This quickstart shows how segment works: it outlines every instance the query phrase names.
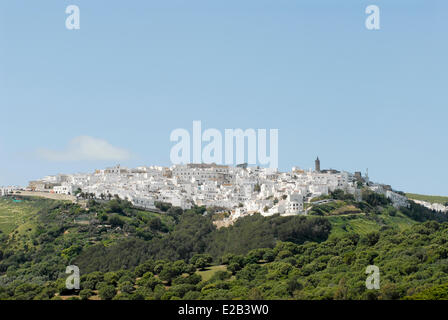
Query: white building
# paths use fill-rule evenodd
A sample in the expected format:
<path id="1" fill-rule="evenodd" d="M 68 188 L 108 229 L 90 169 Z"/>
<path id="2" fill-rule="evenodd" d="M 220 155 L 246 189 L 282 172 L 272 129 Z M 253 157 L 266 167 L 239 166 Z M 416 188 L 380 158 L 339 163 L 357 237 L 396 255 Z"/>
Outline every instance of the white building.
<path id="1" fill-rule="evenodd" d="M 184 209 L 189 209 L 195 205 L 222 208 L 232 213 L 229 219 L 258 212 L 263 215 L 279 214 L 284 215 L 304 214 L 304 202 L 311 198 L 327 194 L 332 191 L 339 189 L 355 194 L 356 188 L 353 176 L 347 173 L 333 170 L 327 170 L 320 172 L 295 168 L 290 172 L 279 172 L 275 170 L 257 167 L 232 167 L 213 164 L 188 164 L 186 165 L 175 165 L 170 168 L 154 166 L 141 166 L 134 169 L 125 168 L 119 165 L 104 169 L 97 170 L 91 174 L 80 174 L 49 176 L 41 180 L 30 183 L 30 188 L 36 190 L 52 190 L 56 193 L 67 194 L 73 194 L 73 190 L 79 188 L 86 193 L 93 193 L 98 198 L 108 199 L 116 195 L 123 199 L 127 199 L 137 206 L 153 210 L 155 201 L 166 202 Z M 395 194 L 388 195 L 396 202 L 403 200 Z M 382 189 L 376 191 L 387 193 Z"/>
<path id="2" fill-rule="evenodd" d="M 20 187 L 16 186 L 8 186 L 6 187 L 0 187 L 0 196 L 7 196 L 12 193 L 16 191 L 20 190 Z"/>
<path id="3" fill-rule="evenodd" d="M 59 186 L 54 186 L 53 188 L 53 192 L 57 194 L 73 195 L 73 186 L 71 185 L 61 185 Z"/>

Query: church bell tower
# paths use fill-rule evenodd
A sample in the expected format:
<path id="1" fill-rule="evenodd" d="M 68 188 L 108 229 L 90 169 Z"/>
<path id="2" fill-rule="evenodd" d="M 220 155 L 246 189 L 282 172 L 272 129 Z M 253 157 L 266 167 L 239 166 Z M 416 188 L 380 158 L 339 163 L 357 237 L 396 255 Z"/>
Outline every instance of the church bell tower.
<path id="1" fill-rule="evenodd" d="M 315 170 L 316 172 L 320 172 L 320 161 L 318 156 L 317 159 L 315 161 Z"/>

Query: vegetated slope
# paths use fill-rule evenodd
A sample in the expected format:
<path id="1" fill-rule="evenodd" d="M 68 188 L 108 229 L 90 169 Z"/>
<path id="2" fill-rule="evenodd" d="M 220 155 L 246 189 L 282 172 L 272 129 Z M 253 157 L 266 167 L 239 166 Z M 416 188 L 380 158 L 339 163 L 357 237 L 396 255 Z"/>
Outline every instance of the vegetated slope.
<path id="1" fill-rule="evenodd" d="M 331 223 L 332 227 L 332 231 L 331 236 L 340 236 L 348 232 L 352 232 L 360 235 L 364 235 L 373 232 L 378 232 L 386 227 L 390 227 L 400 231 L 402 231 L 409 228 L 417 222 L 401 213 L 397 213 L 397 215 L 393 217 L 385 215 L 373 216 L 362 215 L 356 216 L 341 216 L 328 217 L 328 219 Z"/>
<path id="2" fill-rule="evenodd" d="M 0 198 L 0 232 L 4 234 L 9 235 L 13 231 L 21 232 L 25 229 L 29 227 L 33 227 L 33 223 L 30 220 L 39 210 L 47 206 L 51 205 L 51 201 L 36 199 L 37 200 L 32 202 L 28 201 L 18 201 L 16 202 L 12 199 Z M 19 231 L 16 229 L 20 227 Z"/>
<path id="3" fill-rule="evenodd" d="M 322 242 L 307 242 L 303 244 L 296 244 L 289 242 L 278 242 L 274 248 L 254 249 L 244 255 L 227 254 L 221 257 L 221 266 L 209 268 L 212 257 L 206 254 L 196 255 L 187 261 L 149 260 L 136 267 L 109 272 L 95 272 L 82 275 L 80 291 L 68 291 L 65 287 L 65 279 L 39 284 L 27 284 L 11 283 L 0 291 L 0 299 L 36 299 L 66 297 L 86 299 L 194 299 L 408 299 L 437 299 L 446 297 L 446 285 L 440 285 L 448 283 L 448 251 L 447 247 L 448 223 L 439 224 L 433 220 L 423 223 L 419 223 L 399 233 L 389 227 L 381 232 L 375 232 L 360 236 L 351 232 Z M 379 267 L 381 276 L 381 288 L 377 290 L 367 290 L 365 284 L 365 267 L 373 264 Z"/>
<path id="4" fill-rule="evenodd" d="M 445 284 L 440 285 L 427 289 L 415 294 L 410 296 L 407 296 L 403 299 L 408 300 L 448 300 L 448 283 L 443 283 Z"/>
<path id="5" fill-rule="evenodd" d="M 439 203 L 445 205 L 448 203 L 448 196 L 437 196 L 425 195 L 409 193 L 406 193 L 406 196 L 410 199 L 418 200 L 427 202 L 432 203 Z"/>
<path id="6" fill-rule="evenodd" d="M 74 204 L 47 200 L 29 199 L 20 204 L 8 202 L 8 206 L 33 206 L 40 209 L 29 213 L 29 226 L 25 229 L 21 226 L 10 233 L 1 235 L 0 254 L 0 298 L 8 299 L 27 298 L 51 298 L 58 294 L 80 294 L 65 291 L 65 267 L 72 263 L 80 267 L 84 282 L 88 279 L 90 295 L 100 294 L 101 298 L 133 299 L 208 298 L 328 299 L 401 298 L 413 295 L 446 282 L 447 248 L 447 217 L 417 205 L 397 210 L 384 197 L 366 192 L 362 202 L 356 202 L 348 195 L 337 192 L 329 196 L 338 203 L 334 206 L 314 206 L 310 213 L 319 216 L 267 217 L 256 215 L 240 219 L 233 226 L 217 230 L 213 224 L 213 213 L 205 214 L 205 208 L 198 207 L 185 211 L 165 204 L 158 206 L 164 210 L 162 214 L 138 210 L 125 201 L 117 200 L 101 203 L 90 200 L 87 211 Z M 369 264 L 378 265 L 382 271 L 382 292 L 365 291 L 365 267 Z M 204 267 L 211 264 L 224 265 L 207 271 Z M 120 288 L 123 276 L 128 289 Z M 341 208 L 350 207 L 349 213 Z M 149 272 L 144 280 L 138 279 Z"/>
<path id="7" fill-rule="evenodd" d="M 156 238 L 146 242 L 139 240 L 126 241 L 117 243 L 108 247 L 101 244 L 89 248 L 80 254 L 74 261 L 81 268 L 87 272 L 95 270 L 107 271 L 116 270 L 121 267 L 119 260 L 127 261 L 135 256 L 145 259 L 189 260 L 194 254 L 209 253 L 217 262 L 225 253 L 244 254 L 253 249 L 260 248 L 273 248 L 277 241 L 291 241 L 295 243 L 303 243 L 307 241 L 323 241 L 327 239 L 331 229 L 330 223 L 324 218 L 316 217 L 312 218 L 298 217 L 282 217 L 276 216 L 265 218 L 259 215 L 242 218 L 233 226 L 217 230 L 209 216 L 203 216 L 193 212 L 188 212 L 183 214 L 172 232 L 161 238 Z"/>
<path id="8" fill-rule="evenodd" d="M 25 223 L 20 225 L 10 232 L 0 234 L 0 284 L 18 280 L 38 282 L 53 280 L 64 275 L 66 266 L 70 264 L 84 249 L 99 243 L 110 245 L 127 239 L 131 237 L 149 238 L 158 237 L 167 232 L 174 226 L 174 219 L 169 216 L 133 209 L 126 201 L 113 200 L 104 204 L 90 202 L 88 211 L 73 203 L 37 198 L 25 198 L 23 202 L 17 203 L 9 199 L 1 199 L 2 206 L 9 208 L 14 205 L 19 216 L 26 216 Z M 12 225 L 17 217 L 11 216 L 8 224 Z M 0 211 L 0 215 L 4 215 L 3 211 Z"/>
<path id="9" fill-rule="evenodd" d="M 346 194 L 339 190 L 334 191 L 324 199 L 329 199 L 333 202 L 317 205 L 313 205 L 310 211 L 310 215 L 315 215 L 327 217 L 332 225 L 332 236 L 337 235 L 341 235 L 347 232 L 353 232 L 361 235 L 376 231 L 380 231 L 386 227 L 391 227 L 399 231 L 407 229 L 417 222 L 424 222 L 430 220 L 441 222 L 448 222 L 448 215 L 436 212 L 426 208 L 413 202 L 409 202 L 409 207 L 402 207 L 398 209 L 392 206 L 392 202 L 383 195 L 374 193 L 366 190 L 362 192 L 362 201 L 355 201 L 352 195 Z"/>
<path id="10" fill-rule="evenodd" d="M 35 210 L 29 214 L 27 222 L 8 234 L 2 233 L 2 241 L 0 245 L 0 271 L 2 283 L 18 280 L 43 282 L 65 276 L 65 267 L 70 264 L 77 264 L 83 272 L 116 270 L 122 268 L 132 268 L 149 258 L 174 260 L 191 258 L 195 253 L 210 253 L 217 259 L 226 252 L 245 253 L 254 248 L 274 246 L 277 240 L 290 240 L 299 243 L 306 241 L 321 241 L 327 239 L 331 225 L 323 218 L 288 217 L 284 218 L 274 217 L 265 219 L 260 216 L 242 219 L 236 226 L 219 231 L 213 226 L 211 215 L 203 216 L 205 208 L 195 208 L 185 212 L 178 208 L 165 207 L 166 213 L 161 214 L 134 209 L 127 201 L 115 200 L 104 203 L 90 201 L 87 210 L 73 203 L 33 198 L 28 198 L 22 203 L 13 203 L 9 200 L 1 200 L 28 210 L 28 206 L 35 206 Z"/>

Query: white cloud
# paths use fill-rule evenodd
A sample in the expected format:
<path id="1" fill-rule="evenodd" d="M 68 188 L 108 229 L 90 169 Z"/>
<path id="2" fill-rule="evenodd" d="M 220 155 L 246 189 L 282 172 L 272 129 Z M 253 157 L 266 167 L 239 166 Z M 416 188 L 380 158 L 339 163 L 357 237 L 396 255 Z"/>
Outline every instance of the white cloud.
<path id="1" fill-rule="evenodd" d="M 78 136 L 70 141 L 66 149 L 61 151 L 58 151 L 46 149 L 40 149 L 36 152 L 43 158 L 50 161 L 123 161 L 131 158 L 131 153 L 124 149 L 116 147 L 104 140 L 88 136 Z"/>

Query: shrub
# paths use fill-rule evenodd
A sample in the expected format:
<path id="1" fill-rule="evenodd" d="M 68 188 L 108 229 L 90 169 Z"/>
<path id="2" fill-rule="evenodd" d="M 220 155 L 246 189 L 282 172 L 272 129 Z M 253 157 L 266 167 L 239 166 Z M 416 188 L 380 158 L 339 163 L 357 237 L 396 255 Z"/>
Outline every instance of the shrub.
<path id="1" fill-rule="evenodd" d="M 79 294 L 82 301 L 83 300 L 88 300 L 93 294 L 92 290 L 88 289 L 84 289 L 82 290 L 81 290 Z"/>
<path id="2" fill-rule="evenodd" d="M 99 290 L 99 296 L 100 296 L 102 300 L 109 300 L 113 299 L 116 294 L 116 290 L 114 286 L 110 285 L 102 285 L 100 289 Z"/>

